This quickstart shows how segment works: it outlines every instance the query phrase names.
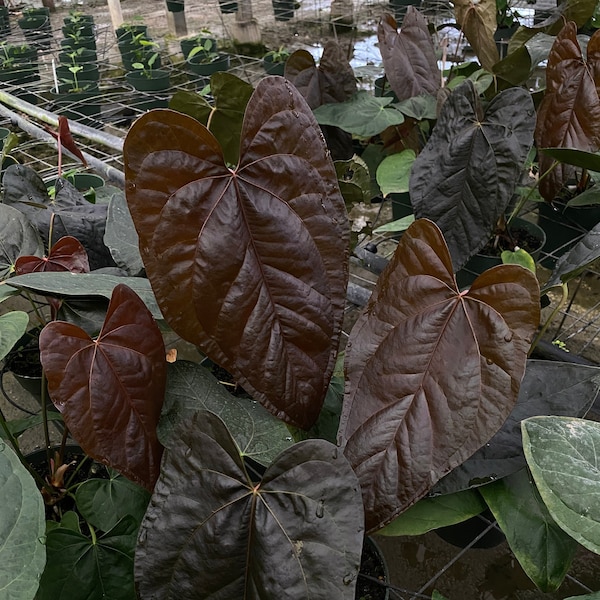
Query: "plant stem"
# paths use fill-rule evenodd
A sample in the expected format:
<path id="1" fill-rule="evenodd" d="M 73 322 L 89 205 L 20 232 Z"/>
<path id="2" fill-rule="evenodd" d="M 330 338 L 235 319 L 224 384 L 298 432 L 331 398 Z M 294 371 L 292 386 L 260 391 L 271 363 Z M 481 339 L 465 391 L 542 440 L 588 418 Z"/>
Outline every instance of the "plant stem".
<path id="1" fill-rule="evenodd" d="M 531 345 L 530 349 L 528 353 L 528 357 L 530 357 L 540 340 L 547 330 L 551 322 L 559 311 L 565 304 L 567 300 L 568 296 L 568 287 L 567 283 L 562 283 L 561 286 L 562 295 L 560 300 L 542 327 L 538 332 Z"/>

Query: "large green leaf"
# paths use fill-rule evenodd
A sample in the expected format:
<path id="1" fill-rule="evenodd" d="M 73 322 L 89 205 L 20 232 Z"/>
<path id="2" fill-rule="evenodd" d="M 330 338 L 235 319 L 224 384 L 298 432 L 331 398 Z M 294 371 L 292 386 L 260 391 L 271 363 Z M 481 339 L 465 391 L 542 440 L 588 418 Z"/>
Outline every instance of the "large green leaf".
<path id="1" fill-rule="evenodd" d="M 46 539 L 48 558 L 47 564 L 41 579 L 37 600 L 133 600 L 137 597 L 134 590 L 133 561 L 138 525 L 133 517 L 127 515 L 109 531 L 99 537 L 91 539 L 76 530 L 63 526 L 49 530 Z"/>
<path id="2" fill-rule="evenodd" d="M 480 491 L 506 537 L 511 549 L 527 574 L 542 592 L 551 592 L 559 587 L 568 571 L 577 548 L 577 543 L 571 538 L 554 522 L 535 487 L 526 468 L 521 470 L 494 483 L 481 487 Z"/>
<path id="3" fill-rule="evenodd" d="M 168 365 L 168 377 L 164 404 L 158 428 L 159 441 L 168 448 L 176 444 L 175 431 L 184 422 L 188 421 L 199 409 L 206 409 L 216 414 L 223 420 L 243 455 L 251 457 L 259 463 L 267 465 L 282 451 L 291 444 L 292 439 L 286 426 L 254 400 L 232 396 L 206 368 L 196 363 L 179 360 Z"/>
<path id="4" fill-rule="evenodd" d="M 453 275 L 451 260 L 441 232 L 432 222 L 422 219 L 414 222 L 404 234 L 390 263 L 381 275 L 365 311 L 353 327 L 346 350 L 346 393 L 340 425 L 340 441 L 361 482 L 368 532 L 384 526 L 426 494 L 439 479 L 470 456 L 497 432 L 513 408 L 524 372 L 531 338 L 539 322 L 539 289 L 534 275 L 521 267 L 504 265 L 493 268 L 478 277 L 468 292 L 460 293 Z"/>
<path id="5" fill-rule="evenodd" d="M 584 59 L 582 51 L 576 36 L 577 28 L 575 22 L 567 22 L 556 38 L 549 55 L 546 71 L 546 93 L 538 111 L 538 117 L 535 134 L 537 148 L 571 148 L 593 152 L 600 148 L 600 99 L 598 93 L 595 74 L 600 66 L 600 30 L 591 37 L 587 47 L 587 60 Z M 573 166 L 561 162 L 551 172 L 541 179 L 539 187 L 541 195 L 548 201 L 553 201 L 573 172 Z M 540 173 L 545 173 L 553 165 L 554 159 L 550 154 L 542 153 L 539 158 Z"/>
<path id="6" fill-rule="evenodd" d="M 479 514 L 485 509 L 486 505 L 478 491 L 474 490 L 465 490 L 456 493 L 421 499 L 414 505 L 400 515 L 384 528 L 378 531 L 378 535 L 390 536 L 411 535 L 421 535 L 434 529 L 459 523 Z"/>
<path id="7" fill-rule="evenodd" d="M 390 193 L 404 193 L 409 191 L 409 184 L 410 172 L 416 156 L 414 151 L 409 149 L 386 157 L 378 166 L 376 174 L 376 179 L 383 195 L 385 196 Z"/>
<path id="8" fill-rule="evenodd" d="M 429 31 L 426 18 L 414 6 L 408 6 L 402 25 L 398 32 L 396 20 L 389 14 L 384 14 L 379 23 L 377 33 L 385 73 L 392 89 L 400 101 L 422 94 L 436 95 L 441 83 L 441 78 L 433 45 L 432 37 Z"/>
<path id="9" fill-rule="evenodd" d="M 298 443 L 281 453 L 267 469 L 260 481 L 252 480 L 236 445 L 220 419 L 211 413 L 202 411 L 181 429 L 175 447 L 166 450 L 160 477 L 140 531 L 134 571 L 141 599 L 194 598 L 225 598 L 311 600 L 353 599 L 364 531 L 362 505 L 356 477 L 338 448 L 323 440 L 309 440 Z"/>
<path id="10" fill-rule="evenodd" d="M 543 154 L 547 155 L 556 160 L 565 163 L 588 170 L 600 172 L 600 153 L 581 150 L 574 148 L 568 148 L 542 148 L 541 150 Z"/>
<path id="11" fill-rule="evenodd" d="M 21 290 L 28 290 L 34 293 L 51 296 L 64 297 L 89 297 L 98 296 L 110 299 L 115 287 L 120 284 L 125 284 L 141 298 L 155 319 L 162 319 L 162 315 L 156 301 L 149 282 L 146 278 L 136 277 L 119 277 L 105 274 L 87 273 L 78 274 L 64 273 L 34 273 L 11 278 L 6 284 Z"/>
<path id="12" fill-rule="evenodd" d="M 552 517 L 560 527 L 581 544 L 593 552 L 600 553 L 600 461 L 598 450 L 600 443 L 600 424 L 582 419 L 553 416 L 541 416 L 525 420 L 522 424 L 523 442 L 526 459 L 540 494 Z"/>
<path id="13" fill-rule="evenodd" d="M 344 102 L 321 105 L 313 111 L 318 123 L 322 125 L 333 125 L 359 137 L 369 138 L 379 134 L 388 127 L 404 123 L 404 115 L 392 105 L 393 99 L 388 97 L 376 97 L 365 90 L 360 90 L 351 98 Z"/>
<path id="14" fill-rule="evenodd" d="M 138 232 L 144 264 L 159 304 L 170 326 L 183 338 L 199 346 L 211 360 L 227 370 L 257 400 L 278 417 L 302 428 L 310 427 L 318 417 L 335 362 L 345 305 L 349 232 L 346 208 L 338 186 L 334 165 L 311 110 L 290 82 L 278 76 L 261 79 L 247 106 L 242 135 L 240 161 L 235 169 L 228 168 L 217 140 L 204 126 L 186 115 L 167 110 L 150 111 L 136 121 L 128 133 L 124 148 L 128 204 Z"/>
<path id="15" fill-rule="evenodd" d="M 29 320 L 28 314 L 22 311 L 11 311 L 0 316 L 0 361 L 4 358 L 12 348 L 17 341 L 21 338 L 26 331 L 28 326 Z"/>
<path id="16" fill-rule="evenodd" d="M 111 530 L 124 516 L 131 515 L 139 526 L 143 517 L 150 499 L 149 492 L 113 470 L 109 470 L 110 474 L 108 479 L 95 478 L 86 480 L 78 486 L 75 495 L 77 509 L 88 523 L 104 532 Z"/>
<path id="17" fill-rule="evenodd" d="M 24 214 L 18 210 L 0 202 L 0 280 L 6 279 L 13 272 L 16 261 L 19 256 L 30 255 L 42 256 L 44 252 L 43 244 L 36 230 Z"/>
<path id="18" fill-rule="evenodd" d="M 46 561 L 46 549 L 43 542 L 45 526 L 44 503 L 32 477 L 22 464 L 14 452 L 0 438 L 0 525 L 0 596 L 5 600 L 31 600 L 36 595 L 39 579 Z"/>
<path id="19" fill-rule="evenodd" d="M 138 237 L 126 201 L 124 193 L 120 192 L 111 197 L 108 209 L 104 238 L 104 242 L 109 249 L 116 264 L 120 267 L 130 276 L 139 276 L 143 270 L 143 263 L 139 250 Z"/>
<path id="20" fill-rule="evenodd" d="M 521 421 L 532 416 L 547 414 L 564 415 L 584 417 L 594 402 L 600 389 L 600 368 L 590 366 L 541 360 L 529 360 L 519 392 L 517 403 L 502 427 L 491 440 L 445 477 L 434 487 L 435 491 L 441 493 L 450 493 L 473 486 L 477 486 L 502 478 L 523 468 L 526 464 L 522 448 Z"/>
<path id="21" fill-rule="evenodd" d="M 442 107 L 441 114 L 425 147 L 413 164 L 410 180 L 410 194 L 415 216 L 429 218 L 440 227 L 448 244 L 455 270 L 459 270 L 469 258 L 486 244 L 513 195 L 526 158 L 533 141 L 533 132 L 535 125 L 535 110 L 530 94 L 522 88 L 510 88 L 495 96 L 484 111 L 472 82 L 467 80 L 453 91 Z"/>

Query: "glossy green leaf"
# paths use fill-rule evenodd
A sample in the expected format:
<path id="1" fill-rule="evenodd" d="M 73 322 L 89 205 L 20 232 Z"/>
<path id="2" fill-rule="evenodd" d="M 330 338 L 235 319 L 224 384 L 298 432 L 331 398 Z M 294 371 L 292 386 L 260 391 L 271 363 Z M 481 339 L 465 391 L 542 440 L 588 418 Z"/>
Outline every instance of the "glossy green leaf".
<path id="1" fill-rule="evenodd" d="M 512 265 L 500 265 L 480 275 L 467 293 L 460 293 L 452 272 L 451 260 L 441 232 L 432 222 L 422 219 L 414 222 L 402 236 L 392 260 L 382 274 L 366 308 L 352 329 L 346 349 L 346 393 L 340 425 L 340 442 L 361 483 L 368 532 L 380 529 L 425 495 L 438 480 L 469 457 L 499 430 L 514 406 L 525 369 L 527 352 L 539 320 L 539 290 L 535 276 L 525 269 Z"/>
<path id="2" fill-rule="evenodd" d="M 229 372 L 256 399 L 281 420 L 308 429 L 318 417 L 335 362 L 345 305 L 349 235 L 347 213 L 333 164 L 320 129 L 306 102 L 288 80 L 276 76 L 261 79 L 247 106 L 242 134 L 240 163 L 233 170 L 227 166 L 217 140 L 200 122 L 169 109 L 150 111 L 133 123 L 124 146 L 128 204 L 137 229 L 145 268 L 167 322 L 179 335 L 200 347 L 209 358 Z"/>
<path id="3" fill-rule="evenodd" d="M 208 410 L 218 415 L 225 423 L 241 452 L 264 465 L 269 464 L 277 454 L 291 445 L 291 436 L 286 426 L 258 403 L 248 398 L 238 398 L 229 393 L 205 367 L 193 362 L 178 360 L 168 365 L 168 380 L 163 408 L 157 432 L 161 443 L 168 448 L 173 446 L 177 441 L 174 433 L 181 424 L 190 420 L 195 413 L 202 409 Z"/>
<path id="4" fill-rule="evenodd" d="M 136 584 L 141 598 L 159 600 L 170 598 L 285 598 L 291 600 L 330 600 L 334 598 L 353 600 L 364 532 L 360 491 L 353 471 L 335 446 L 323 440 L 309 440 L 297 443 L 279 455 L 258 482 L 251 479 L 236 445 L 220 419 L 204 410 L 183 426 L 172 449 L 166 450 L 162 471 L 140 531 L 135 563 Z"/>
<path id="5" fill-rule="evenodd" d="M 44 503 L 32 477 L 9 446 L 0 439 L 0 507 L 0 564 L 0 596 L 7 600 L 32 600 L 36 595 L 39 579 L 46 561 L 46 549 L 43 542 L 45 526 Z"/>
<path id="6" fill-rule="evenodd" d="M 14 270 L 14 266 L 18 257 L 24 255 L 31 255 L 42 256 L 44 252 L 43 244 L 36 230 L 25 215 L 18 210 L 0 202 L 0 281 L 8 278 Z"/>
<path id="7" fill-rule="evenodd" d="M 127 516 L 120 521 L 111 530 L 94 540 L 73 529 L 62 527 L 54 528 L 47 532 L 46 542 L 48 561 L 40 582 L 40 588 L 36 600 L 130 600 L 135 598 L 133 571 L 133 560 L 138 525 L 133 517 Z"/>
<path id="8" fill-rule="evenodd" d="M 111 469 L 109 479 L 88 479 L 79 485 L 75 493 L 76 506 L 84 519 L 93 526 L 105 532 L 111 530 L 124 517 L 128 515 L 134 517 L 136 523 L 140 525 L 150 499 L 149 492 Z"/>
<path id="9" fill-rule="evenodd" d="M 82 297 L 99 296 L 110 299 L 115 287 L 120 284 L 125 284 L 140 297 L 151 312 L 155 319 L 162 319 L 162 315 L 156 301 L 148 280 L 140 277 L 119 277 L 111 275 L 91 273 L 78 274 L 64 273 L 34 273 L 11 278 L 6 284 L 21 290 L 28 290 L 34 293 L 45 295 L 61 297 Z"/>
<path id="10" fill-rule="evenodd" d="M 440 116 L 426 145 L 413 164 L 410 179 L 410 195 L 416 218 L 430 218 L 440 227 L 450 250 L 455 270 L 459 270 L 467 260 L 487 243 L 498 221 L 512 198 L 532 142 L 535 123 L 535 110 L 530 94 L 522 88 L 510 88 L 495 96 L 484 111 L 472 82 L 468 80 L 451 93 L 443 106 Z M 506 122 L 511 124 L 510 130 L 506 128 Z"/>
<path id="11" fill-rule="evenodd" d="M 494 483 L 481 487 L 480 491 L 506 537 L 511 549 L 527 574 L 541 591 L 550 592 L 558 589 L 569 569 L 577 548 L 577 543 L 564 532 L 552 519 L 526 469 L 521 470 Z"/>
<path id="12" fill-rule="evenodd" d="M 479 486 L 504 477 L 525 467 L 526 463 L 522 448 L 521 421 L 532 416 L 545 414 L 566 415 L 581 417 L 585 416 L 596 399 L 600 390 L 600 368 L 591 366 L 542 360 L 528 360 L 526 370 L 519 392 L 517 403 L 509 416 L 496 435 L 469 458 L 438 482 L 434 489 L 435 493 L 450 493 L 473 486 Z"/>
<path id="13" fill-rule="evenodd" d="M 528 419 L 522 423 L 523 443 L 526 459 L 542 499 L 556 523 L 573 538 L 593 552 L 600 553 L 600 467 L 598 451 L 600 444 L 600 424 L 582 419 L 553 416 L 541 416 Z"/>
<path id="14" fill-rule="evenodd" d="M 600 153 L 586 151 L 575 148 L 542 148 L 541 152 L 558 161 L 592 171 L 600 171 Z"/>
<path id="15" fill-rule="evenodd" d="M 415 219 L 414 215 L 408 215 L 408 216 L 388 223 L 380 226 L 373 230 L 373 234 L 394 233 L 405 231 L 413 223 Z"/>
<path id="16" fill-rule="evenodd" d="M 344 102 L 321 105 L 313 111 L 318 123 L 322 125 L 333 125 L 359 137 L 369 138 L 379 134 L 388 127 L 402 124 L 405 118 L 403 114 L 393 106 L 393 98 L 385 97 L 376 97 L 366 90 L 360 90 L 350 99 Z"/>
<path id="17" fill-rule="evenodd" d="M 570 207 L 587 206 L 597 205 L 600 204 L 600 187 L 597 183 L 572 198 L 567 202 L 566 206 Z M 596 179 L 595 175 L 593 179 Z"/>
<path id="18" fill-rule="evenodd" d="M 415 151 L 409 149 L 386 157 L 378 166 L 376 174 L 376 179 L 383 195 L 386 196 L 390 193 L 404 193 L 409 191 L 409 181 L 411 169 L 416 157 Z"/>
<path id="19" fill-rule="evenodd" d="M 29 320 L 28 314 L 22 311 L 11 311 L 0 316 L 0 360 L 2 360 L 26 331 L 28 326 Z"/>
<path id="20" fill-rule="evenodd" d="M 452 494 L 423 498 L 392 521 L 389 525 L 378 531 L 378 535 L 390 536 L 411 535 L 421 535 L 434 529 L 459 523 L 479 514 L 485 509 L 486 505 L 478 491 L 472 490 L 465 490 Z"/>
<path id="21" fill-rule="evenodd" d="M 116 264 L 132 277 L 139 276 L 143 270 L 143 264 L 139 249 L 138 236 L 126 202 L 125 196 L 122 192 L 112 196 L 108 208 L 105 233 L 104 234 L 104 242 L 109 249 Z"/>
<path id="22" fill-rule="evenodd" d="M 519 265 L 529 270 L 534 273 L 536 273 L 536 266 L 535 261 L 531 255 L 526 251 L 520 248 L 519 248 L 514 251 L 510 251 L 506 250 L 501 253 L 501 259 L 503 264 L 514 264 Z"/>

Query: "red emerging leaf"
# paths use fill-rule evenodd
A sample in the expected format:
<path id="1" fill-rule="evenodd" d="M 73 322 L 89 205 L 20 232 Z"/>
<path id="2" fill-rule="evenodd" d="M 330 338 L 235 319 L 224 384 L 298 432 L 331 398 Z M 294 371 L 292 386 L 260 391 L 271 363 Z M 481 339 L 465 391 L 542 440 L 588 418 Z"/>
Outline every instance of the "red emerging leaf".
<path id="1" fill-rule="evenodd" d="M 157 439 L 156 429 L 164 397 L 166 378 L 165 350 L 161 333 L 144 303 L 130 288 L 122 284 L 115 287 L 101 333 L 96 340 L 92 340 L 85 331 L 70 323 L 55 321 L 45 327 L 40 336 L 41 361 L 47 377 L 50 396 L 74 437 L 88 455 L 116 469 L 151 491 L 159 473 L 162 448 Z"/>
<path id="2" fill-rule="evenodd" d="M 90 271 L 88 258 L 86 250 L 76 238 L 69 236 L 64 236 L 55 243 L 52 247 L 48 257 L 26 256 L 22 256 L 17 259 L 15 263 L 15 271 L 19 275 L 36 272 L 61 272 L 68 271 L 74 273 L 86 273 Z"/>
<path id="3" fill-rule="evenodd" d="M 426 494 L 441 477 L 461 463 L 491 438 L 502 425 L 516 402 L 531 339 L 539 321 L 539 289 L 535 276 L 526 269 L 512 265 L 503 265 L 487 271 L 477 279 L 466 294 L 458 290 L 453 274 L 450 256 L 440 230 L 430 221 L 422 219 L 416 221 L 404 234 L 391 262 L 379 279 L 377 288 L 364 312 L 352 330 L 346 350 L 347 387 L 340 425 L 340 442 L 361 483 L 368 531 L 377 530 Z"/>

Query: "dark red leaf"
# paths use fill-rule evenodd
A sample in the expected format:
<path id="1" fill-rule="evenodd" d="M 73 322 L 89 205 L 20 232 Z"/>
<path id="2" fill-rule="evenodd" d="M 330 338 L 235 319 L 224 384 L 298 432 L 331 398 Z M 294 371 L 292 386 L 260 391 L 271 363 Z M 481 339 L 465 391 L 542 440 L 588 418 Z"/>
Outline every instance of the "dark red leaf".
<path id="1" fill-rule="evenodd" d="M 75 273 L 84 273 L 90 271 L 88 258 L 86 250 L 77 239 L 70 236 L 65 236 L 56 242 L 52 247 L 48 257 L 26 256 L 19 257 L 15 264 L 15 270 L 18 275 L 35 272 L 47 272 L 51 271 L 55 272 L 68 271 Z"/>
<path id="2" fill-rule="evenodd" d="M 422 219 L 416 221 L 404 234 L 390 264 L 379 279 L 376 291 L 351 333 L 346 352 L 347 387 L 340 426 L 340 442 L 361 483 L 368 531 L 377 530 L 422 497 L 441 477 L 460 464 L 491 438 L 502 425 L 516 401 L 531 339 L 539 321 L 539 289 L 535 276 L 527 270 L 513 265 L 503 265 L 487 271 L 476 280 L 468 292 L 459 292 L 452 271 L 452 263 L 441 232 L 432 222 Z"/>
<path id="3" fill-rule="evenodd" d="M 587 48 L 587 62 L 583 57 L 577 37 L 577 26 L 573 21 L 565 25 L 556 38 L 549 55 L 546 71 L 546 93 L 539 108 L 535 137 L 538 148 L 572 148 L 594 152 L 600 148 L 600 99 L 598 93 L 600 82 L 600 31 L 596 31 L 589 41 Z M 564 185 L 575 169 L 561 162 L 549 175 L 540 180 L 540 193 L 548 201 L 552 201 Z M 540 174 L 545 173 L 553 163 L 552 157 L 539 153 Z"/>
<path id="4" fill-rule="evenodd" d="M 67 117 L 63 116 L 58 116 L 58 140 L 61 145 L 77 157 L 81 161 L 83 165 L 87 167 L 87 163 L 85 158 L 72 137 L 69 126 Z"/>
<path id="5" fill-rule="evenodd" d="M 50 396 L 63 417 L 74 437 L 89 456 L 112 467 L 151 491 L 159 473 L 162 448 L 157 439 L 156 429 L 164 396 L 166 373 L 165 350 L 161 333 L 142 300 L 127 286 L 120 284 L 114 289 L 103 327 L 97 339 L 93 340 L 80 328 L 70 323 L 55 321 L 43 328 L 40 338 L 41 361 L 47 377 Z"/>
<path id="6" fill-rule="evenodd" d="M 248 103 L 241 138 L 240 164 L 231 170 L 226 166 L 217 140 L 203 125 L 184 115 L 168 110 L 155 110 L 141 117 L 130 130 L 124 146 L 128 204 L 139 235 L 142 257 L 160 308 L 171 327 L 183 337 L 199 346 L 210 358 L 233 374 L 242 386 L 279 418 L 307 429 L 318 416 L 334 365 L 343 315 L 347 277 L 348 223 L 334 168 L 318 125 L 305 101 L 289 82 L 277 76 L 261 80 Z"/>

